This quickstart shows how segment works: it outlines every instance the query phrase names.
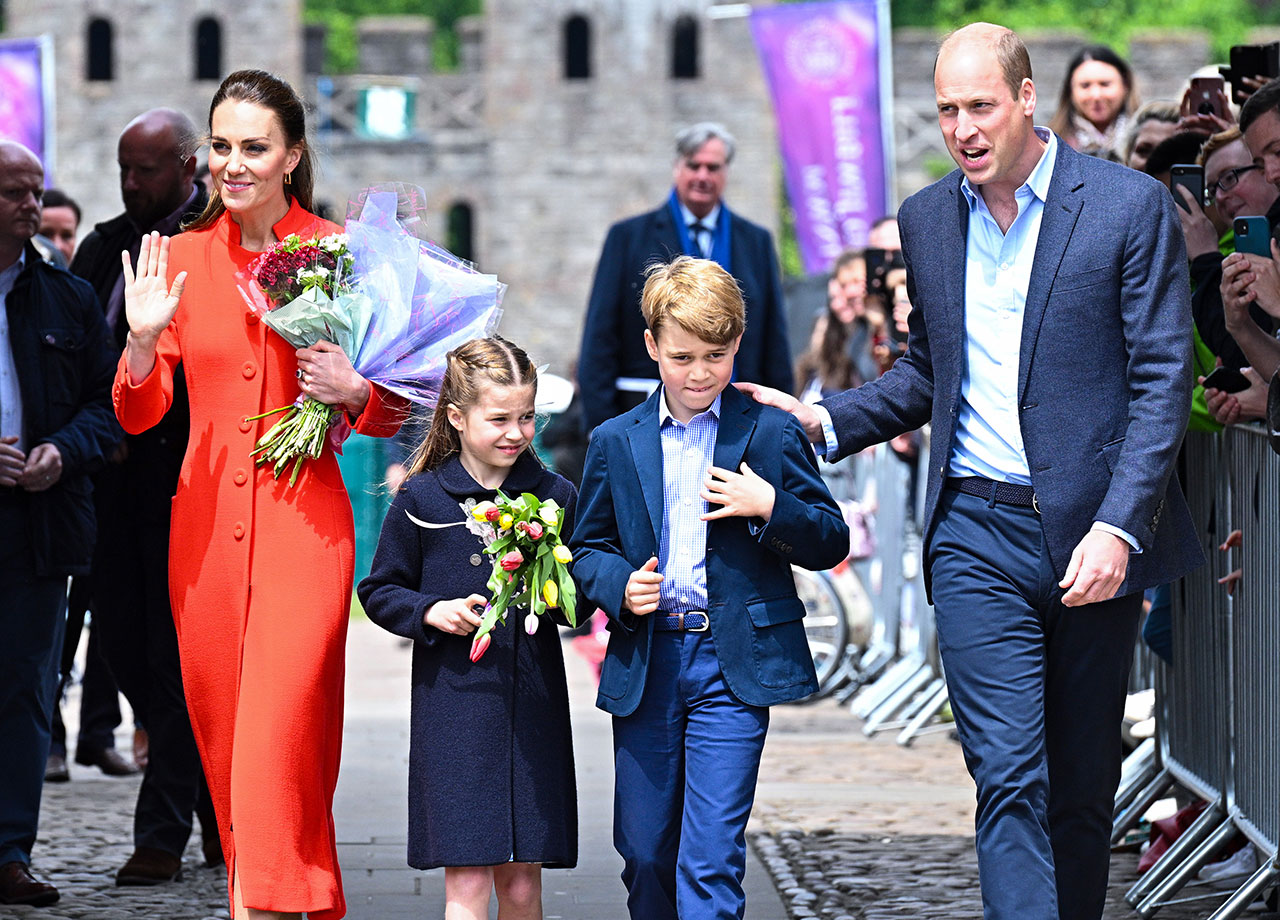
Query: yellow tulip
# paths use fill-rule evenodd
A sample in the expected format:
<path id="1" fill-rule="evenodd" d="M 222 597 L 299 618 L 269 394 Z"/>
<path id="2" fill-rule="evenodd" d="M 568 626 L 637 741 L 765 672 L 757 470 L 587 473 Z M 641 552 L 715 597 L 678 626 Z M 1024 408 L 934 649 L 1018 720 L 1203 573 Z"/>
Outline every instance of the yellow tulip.
<path id="1" fill-rule="evenodd" d="M 552 580 L 548 579 L 543 586 L 542 592 L 544 600 L 549 608 L 556 608 L 558 605 L 558 585 Z"/>
<path id="2" fill-rule="evenodd" d="M 489 514 L 491 510 L 496 510 L 496 506 L 494 503 L 485 501 L 474 506 L 471 513 L 474 519 L 478 522 L 484 522 L 489 519 Z"/>
<path id="3" fill-rule="evenodd" d="M 558 522 L 559 509 L 545 504 L 540 506 L 537 513 L 539 518 L 548 525 L 555 526 Z"/>
<path id="4" fill-rule="evenodd" d="M 503 513 L 500 518 L 500 525 L 501 529 L 510 529 L 514 521 L 513 515 L 509 513 Z"/>
<path id="5" fill-rule="evenodd" d="M 562 544 L 558 544 L 553 550 L 552 555 L 555 560 L 563 564 L 567 564 L 572 561 L 572 555 L 568 548 Z"/>

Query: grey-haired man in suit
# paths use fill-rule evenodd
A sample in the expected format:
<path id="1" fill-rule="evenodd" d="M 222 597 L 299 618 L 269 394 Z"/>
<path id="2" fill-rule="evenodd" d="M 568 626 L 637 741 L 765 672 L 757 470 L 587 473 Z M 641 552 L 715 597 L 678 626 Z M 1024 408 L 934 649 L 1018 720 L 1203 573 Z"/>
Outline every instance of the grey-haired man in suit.
<path id="1" fill-rule="evenodd" d="M 1173 470 L 1190 409 L 1192 336 L 1185 253 L 1172 198 L 1156 181 L 1123 167 L 1078 154 L 1032 120 L 1037 98 L 1025 45 L 1008 29 L 979 22 L 945 38 L 934 67 L 939 126 L 959 170 L 906 200 L 899 215 L 912 309 L 908 353 L 883 377 L 808 409 L 773 391 L 747 386 L 759 400 L 788 408 L 832 461 L 930 421 L 933 449 L 926 494 L 926 569 L 958 732 L 978 788 L 976 830 L 985 915 L 990 920 L 1097 920 L 1102 914 L 1108 868 L 1112 803 L 1119 776 L 1122 709 L 1144 587 L 1171 582 L 1204 560 Z"/>

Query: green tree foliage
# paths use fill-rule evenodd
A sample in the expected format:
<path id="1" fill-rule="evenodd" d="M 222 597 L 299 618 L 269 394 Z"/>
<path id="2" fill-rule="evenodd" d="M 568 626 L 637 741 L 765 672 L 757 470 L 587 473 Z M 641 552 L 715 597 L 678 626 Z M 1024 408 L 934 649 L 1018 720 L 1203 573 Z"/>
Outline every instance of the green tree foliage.
<path id="1" fill-rule="evenodd" d="M 453 27 L 458 18 L 481 12 L 481 0 L 303 0 L 306 22 L 325 24 L 328 28 L 327 50 L 329 70 L 336 73 L 353 72 L 357 64 L 357 22 L 363 17 L 408 14 L 430 16 L 436 26 L 433 49 L 433 59 L 438 70 L 450 70 L 457 66 L 458 42 Z"/>

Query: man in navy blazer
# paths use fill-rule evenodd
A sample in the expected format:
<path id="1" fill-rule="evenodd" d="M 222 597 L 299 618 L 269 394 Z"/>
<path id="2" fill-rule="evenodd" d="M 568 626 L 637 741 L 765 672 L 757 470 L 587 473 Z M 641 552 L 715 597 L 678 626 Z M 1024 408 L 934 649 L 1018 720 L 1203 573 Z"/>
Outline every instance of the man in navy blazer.
<path id="1" fill-rule="evenodd" d="M 957 31 L 942 42 L 934 71 L 940 127 L 959 170 L 906 200 L 899 215 L 912 306 L 908 352 L 882 378 L 808 409 L 758 389 L 755 398 L 793 410 L 831 460 L 930 422 L 933 448 L 926 491 L 926 573 L 958 732 L 978 788 L 977 843 L 985 916 L 991 920 L 1098 920 L 1105 898 L 1113 797 L 1119 779 L 1121 717 L 1143 589 L 1173 581 L 1204 560 L 1173 470 L 1190 407 L 1192 339 L 1185 252 L 1171 195 L 1150 177 L 1077 153 L 1032 121 L 1036 98 L 1026 48 L 1012 31 L 980 22 Z"/>
<path id="2" fill-rule="evenodd" d="M 686 129 L 677 134 L 672 193 L 660 208 L 613 224 L 609 231 L 597 267 L 584 324 L 578 374 L 583 410 L 583 425 L 587 435 L 602 422 L 636 406 L 657 387 L 657 367 L 644 348 L 644 322 L 638 307 L 648 265 L 667 262 L 679 254 L 715 260 L 736 279 L 744 295 L 747 323 L 735 364 L 735 379 L 756 381 L 791 393 L 793 380 L 778 260 L 769 231 L 730 211 L 722 200 L 736 140 L 723 126 L 707 121 Z"/>
<path id="3" fill-rule="evenodd" d="M 613 715 L 615 754 L 615 844 L 622 858 L 632 920 L 741 919 L 744 910 L 745 826 L 751 809 L 770 705 L 809 696 L 817 685 L 790 566 L 823 569 L 835 566 L 849 553 L 849 531 L 818 472 L 814 453 L 798 423 L 786 413 L 754 403 L 729 385 L 743 320 L 742 298 L 733 279 L 715 263 L 682 257 L 652 272 L 643 294 L 646 348 L 658 363 L 663 386 L 638 407 L 597 427 L 588 448 L 573 539 L 573 574 L 583 596 L 608 614 L 610 636 L 596 704 Z"/>

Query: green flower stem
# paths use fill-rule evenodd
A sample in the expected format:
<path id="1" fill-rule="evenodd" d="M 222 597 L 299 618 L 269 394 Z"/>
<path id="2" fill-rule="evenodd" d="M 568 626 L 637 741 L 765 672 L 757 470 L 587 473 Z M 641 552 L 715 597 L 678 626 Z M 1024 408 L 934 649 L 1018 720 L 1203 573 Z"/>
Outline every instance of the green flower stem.
<path id="1" fill-rule="evenodd" d="M 307 396 L 301 404 L 282 407 L 252 418 L 261 418 L 283 411 L 287 412 L 284 418 L 275 424 L 257 443 L 251 454 L 258 465 L 273 463 L 273 474 L 277 479 L 292 461 L 293 467 L 289 481 L 290 487 L 295 484 L 303 463 L 308 458 L 319 458 L 324 446 L 329 428 L 339 411 L 334 407 Z"/>

